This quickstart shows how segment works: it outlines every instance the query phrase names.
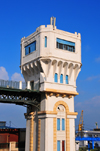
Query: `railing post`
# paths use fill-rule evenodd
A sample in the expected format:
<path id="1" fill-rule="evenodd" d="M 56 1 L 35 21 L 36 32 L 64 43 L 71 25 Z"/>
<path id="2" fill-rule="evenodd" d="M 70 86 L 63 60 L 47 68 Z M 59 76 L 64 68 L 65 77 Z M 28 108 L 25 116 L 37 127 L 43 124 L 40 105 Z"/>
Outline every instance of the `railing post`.
<path id="1" fill-rule="evenodd" d="M 22 81 L 19 81 L 19 89 L 22 89 Z"/>
<path id="2" fill-rule="evenodd" d="M 27 89 L 30 89 L 30 81 L 27 81 Z"/>

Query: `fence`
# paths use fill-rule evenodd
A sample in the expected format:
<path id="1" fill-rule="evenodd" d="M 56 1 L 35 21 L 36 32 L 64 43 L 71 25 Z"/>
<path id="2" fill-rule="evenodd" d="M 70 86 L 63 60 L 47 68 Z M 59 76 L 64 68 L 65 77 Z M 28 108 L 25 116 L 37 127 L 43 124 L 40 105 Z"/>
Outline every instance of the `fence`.
<path id="1" fill-rule="evenodd" d="M 13 88 L 20 89 L 20 82 L 7 80 L 1 80 L 0 78 L 0 87 Z M 40 86 L 39 80 L 38 80 L 34 82 L 34 86 L 33 87 L 35 88 L 32 89 L 31 86 L 29 86 L 30 88 L 27 89 L 31 89 L 32 90 L 39 91 L 39 84 Z M 22 82 L 21 86 L 22 84 L 21 89 L 23 89 L 23 90 L 27 88 L 27 87 L 27 83 L 26 82 Z M 31 85 L 31 82 L 30 83 Z"/>
<path id="2" fill-rule="evenodd" d="M 14 88 L 19 89 L 19 82 L 15 81 L 5 80 L 0 80 L 0 87 Z M 22 82 L 22 89 L 25 89 L 26 87 L 26 82 Z"/>

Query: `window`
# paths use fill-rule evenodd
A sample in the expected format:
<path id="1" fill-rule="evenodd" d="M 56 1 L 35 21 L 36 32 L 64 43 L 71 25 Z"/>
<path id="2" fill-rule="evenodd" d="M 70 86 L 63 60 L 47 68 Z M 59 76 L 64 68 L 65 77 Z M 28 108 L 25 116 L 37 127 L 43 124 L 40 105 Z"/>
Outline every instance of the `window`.
<path id="1" fill-rule="evenodd" d="M 62 140 L 62 151 L 65 151 L 65 142 L 66 141 Z"/>
<path id="2" fill-rule="evenodd" d="M 57 130 L 60 130 L 60 118 L 57 118 Z"/>
<path id="3" fill-rule="evenodd" d="M 75 52 L 75 43 L 73 42 L 68 41 L 61 39 L 57 38 L 56 41 L 57 45 L 55 46 L 60 49 L 67 50 L 73 52 Z"/>
<path id="4" fill-rule="evenodd" d="M 45 47 L 47 47 L 47 36 L 45 36 Z"/>
<path id="5" fill-rule="evenodd" d="M 54 78 L 54 82 L 58 82 L 58 75 L 59 74 L 55 73 Z"/>
<path id="6" fill-rule="evenodd" d="M 27 55 L 36 50 L 36 41 L 34 41 L 34 42 L 25 47 L 25 55 Z"/>
<path id="7" fill-rule="evenodd" d="M 58 139 L 57 144 L 57 151 L 60 151 L 60 141 Z"/>
<path id="8" fill-rule="evenodd" d="M 60 83 L 63 83 L 63 74 L 61 74 L 60 77 Z"/>
<path id="9" fill-rule="evenodd" d="M 68 83 L 68 75 L 66 75 L 66 79 L 65 80 L 67 85 Z"/>
<path id="10" fill-rule="evenodd" d="M 65 128 L 65 119 L 62 119 L 62 129 L 64 132 Z"/>

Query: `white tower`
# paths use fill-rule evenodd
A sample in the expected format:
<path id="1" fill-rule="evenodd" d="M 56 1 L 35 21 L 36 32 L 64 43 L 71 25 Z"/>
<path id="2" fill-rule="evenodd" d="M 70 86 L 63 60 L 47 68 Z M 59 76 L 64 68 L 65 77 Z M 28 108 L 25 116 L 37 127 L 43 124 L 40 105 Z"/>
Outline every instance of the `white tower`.
<path id="1" fill-rule="evenodd" d="M 46 27 L 43 25 L 37 28 L 35 32 L 28 36 L 21 39 L 21 70 L 27 84 L 27 88 L 33 90 L 39 90 L 41 94 L 40 104 L 40 108 L 38 111 L 36 107 L 29 107 L 28 105 L 26 117 L 27 121 L 26 130 L 26 151 L 75 151 L 75 125 L 74 120 L 77 116 L 77 112 L 74 112 L 74 96 L 78 94 L 76 90 L 76 80 L 79 72 L 81 68 L 81 38 L 80 33 L 71 33 L 57 29 L 55 25 L 55 18 L 51 18 L 51 24 Z"/>

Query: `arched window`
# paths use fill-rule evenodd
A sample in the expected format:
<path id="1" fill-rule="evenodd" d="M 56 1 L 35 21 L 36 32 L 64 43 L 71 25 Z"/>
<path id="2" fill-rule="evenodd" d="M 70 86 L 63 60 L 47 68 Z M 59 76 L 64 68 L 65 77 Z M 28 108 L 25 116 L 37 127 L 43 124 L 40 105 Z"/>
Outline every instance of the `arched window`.
<path id="1" fill-rule="evenodd" d="M 63 83 L 63 74 L 61 74 L 60 77 L 60 83 Z"/>
<path id="2" fill-rule="evenodd" d="M 54 82 L 58 82 L 58 75 L 59 74 L 55 73 L 54 78 Z"/>
<path id="3" fill-rule="evenodd" d="M 65 143 L 66 131 L 65 124 L 66 114 L 65 107 L 62 105 L 58 105 L 57 110 L 57 151 L 60 151 L 62 147 L 62 151 L 65 151 Z M 61 132 L 62 134 L 63 139 L 61 139 Z M 65 133 L 62 133 L 62 131 L 65 131 Z"/>
<path id="4" fill-rule="evenodd" d="M 68 75 L 66 75 L 66 79 L 65 80 L 67 85 L 68 83 Z"/>

